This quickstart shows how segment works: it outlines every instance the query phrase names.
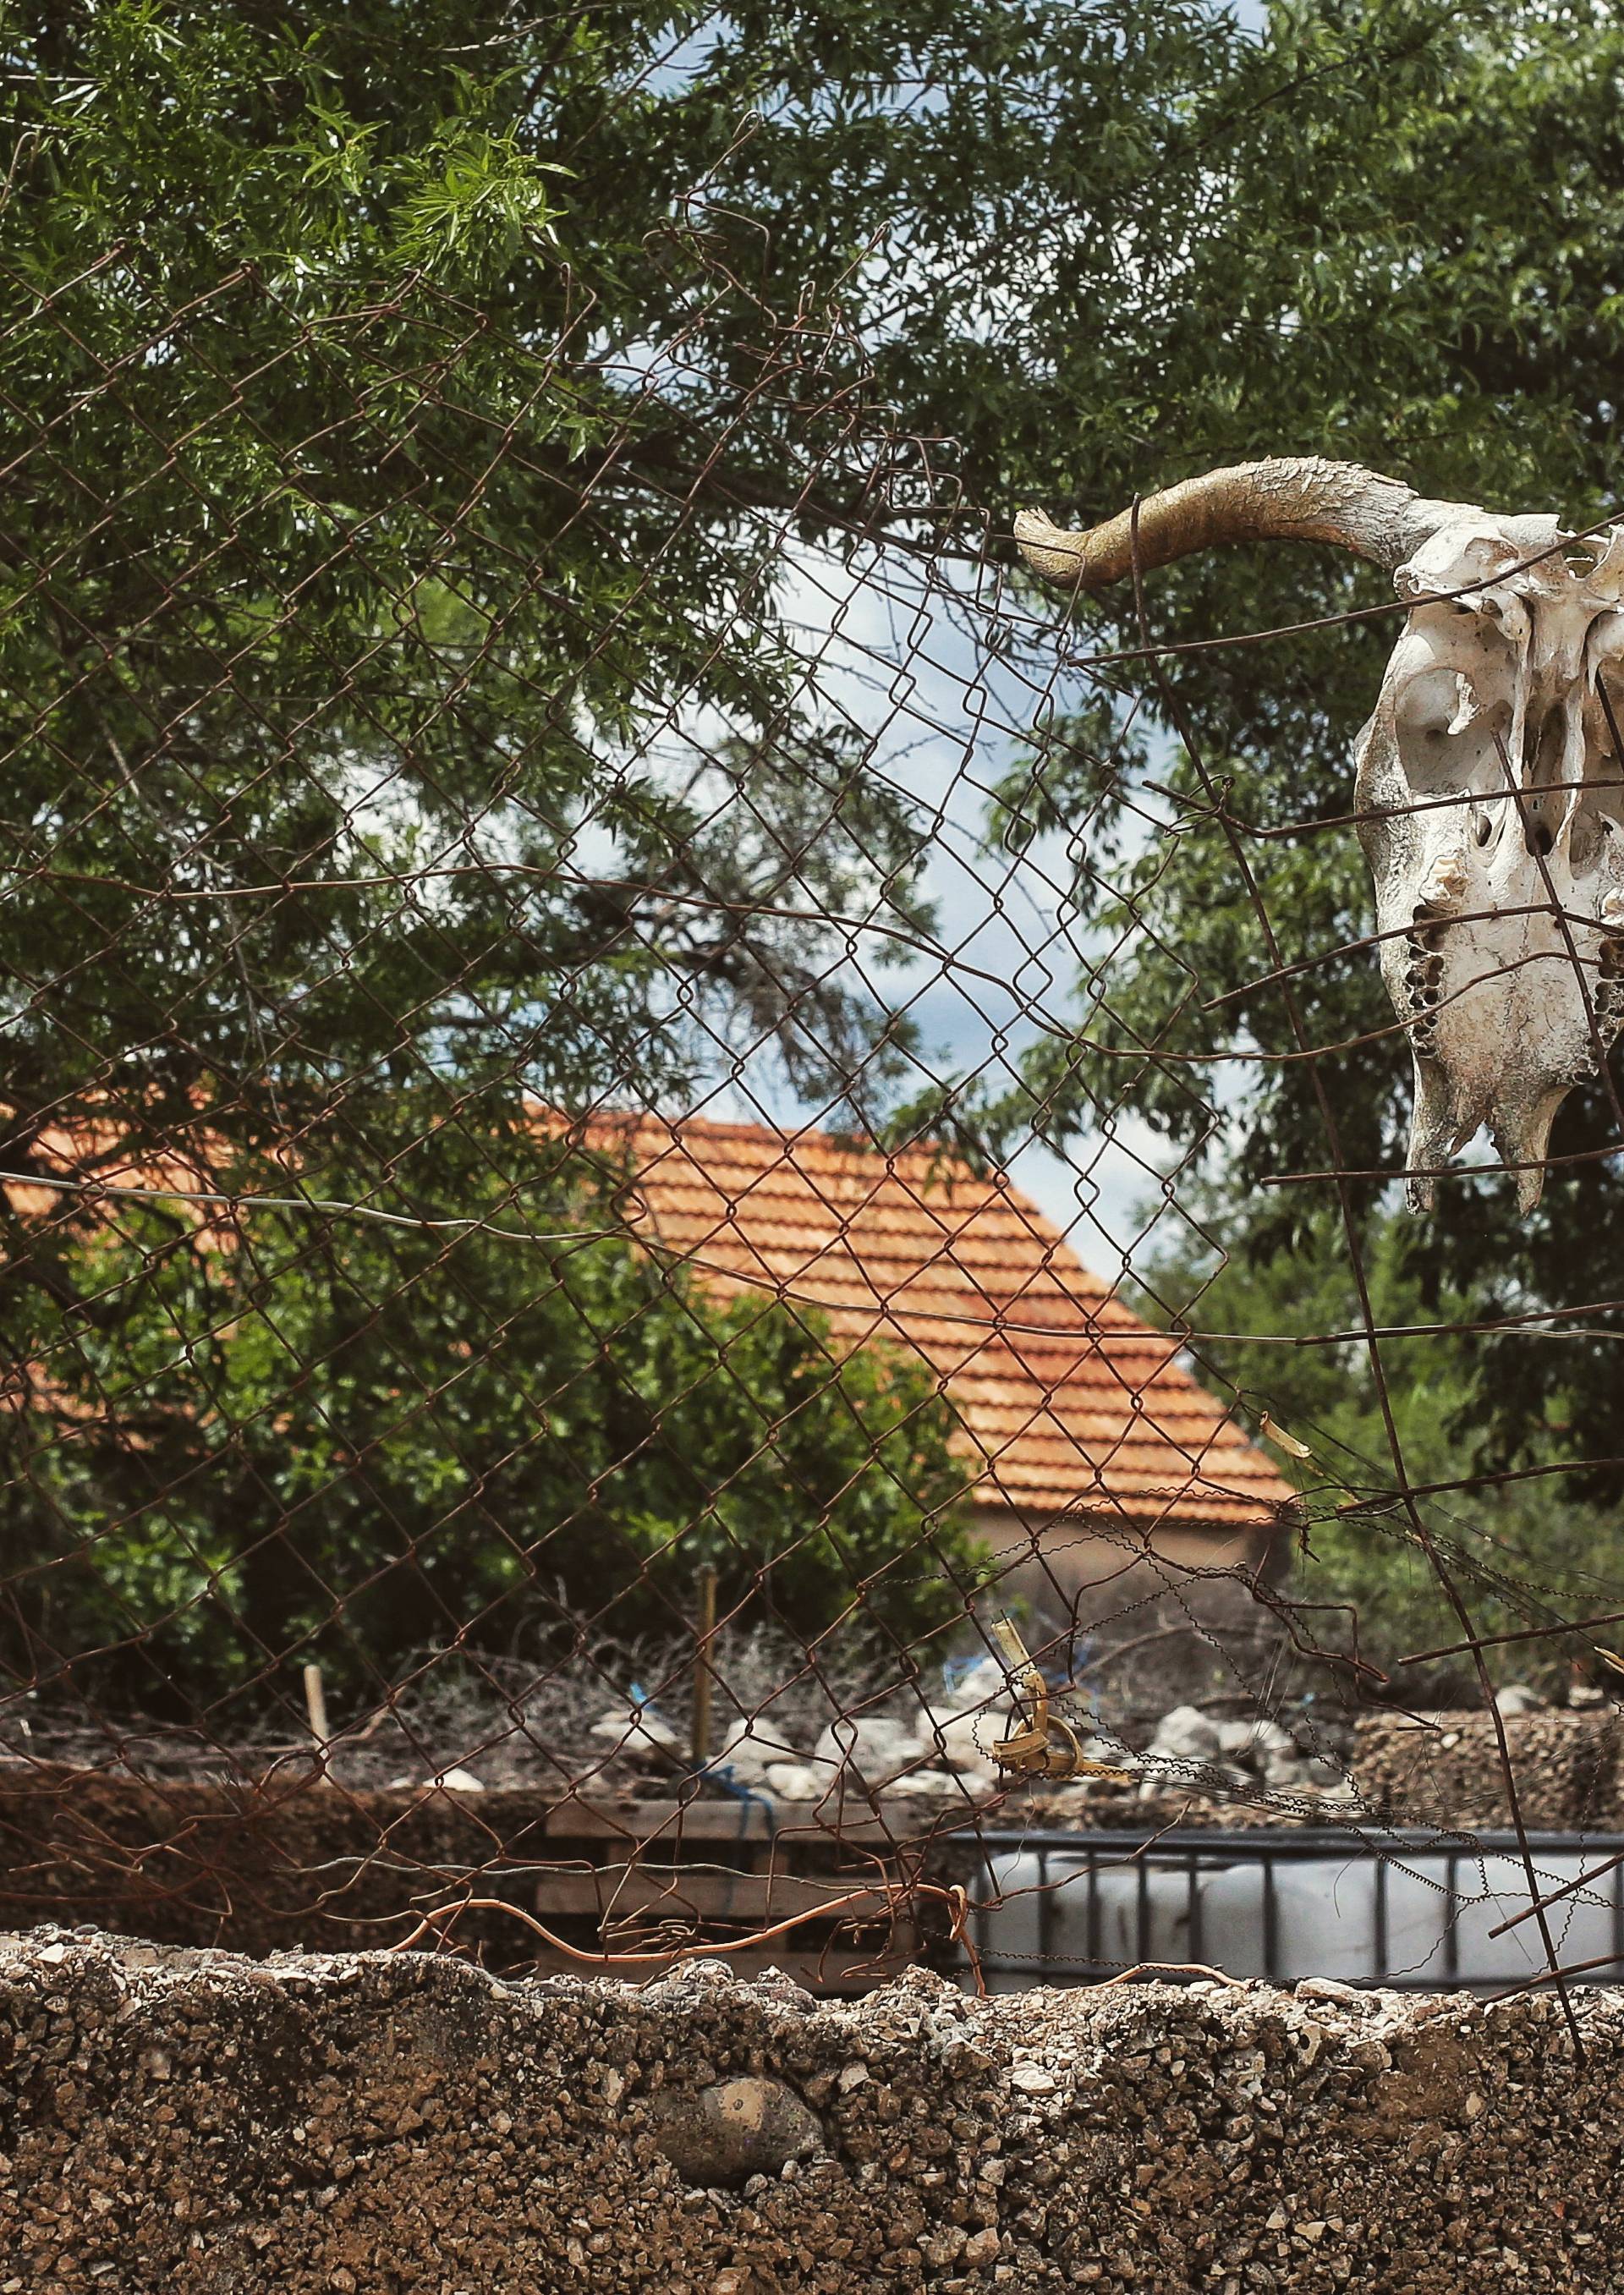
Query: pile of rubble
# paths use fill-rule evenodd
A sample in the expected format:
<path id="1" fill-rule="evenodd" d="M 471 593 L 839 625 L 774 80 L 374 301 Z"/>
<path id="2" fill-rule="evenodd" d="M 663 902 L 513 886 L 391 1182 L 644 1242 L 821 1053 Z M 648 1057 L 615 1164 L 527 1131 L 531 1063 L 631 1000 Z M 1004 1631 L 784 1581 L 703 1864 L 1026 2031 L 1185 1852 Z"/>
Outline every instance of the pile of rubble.
<path id="1" fill-rule="evenodd" d="M 820 1803 L 837 1790 L 924 1801 L 968 1798 L 978 1802 L 1018 1781 L 997 1759 L 997 1746 L 1011 1729 L 1009 1683 L 1000 1664 L 990 1659 L 980 1662 L 931 1701 L 832 1721 L 808 1748 L 768 1713 L 737 1718 L 699 1774 L 719 1788 L 792 1804 Z M 1172 1793 L 1217 1801 L 1264 1795 L 1351 1808 L 1358 1800 L 1346 1767 L 1347 1738 L 1333 1739 L 1323 1724 L 1301 1721 L 1297 1732 L 1270 1719 L 1216 1719 L 1188 1704 L 1162 1716 L 1147 1744 L 1137 1750 L 1096 1719 L 1073 1720 L 1084 1771 L 1073 1784 L 1048 1788 L 1046 1798 L 1058 1820 L 1068 1802 L 1157 1801 Z M 681 1765 L 687 1751 L 680 1733 L 649 1704 L 611 1709 L 594 1725 L 594 1737 Z"/>
<path id="2" fill-rule="evenodd" d="M 1506 1830 L 1514 1820 L 1506 1781 L 1507 1760 L 1516 1788 L 1518 1815 L 1534 1830 L 1586 1832 L 1616 1827 L 1620 1821 L 1620 1740 L 1624 1717 L 1614 1704 L 1599 1698 L 1576 1709 L 1550 1709 L 1529 1692 L 1511 1698 L 1504 1689 L 1496 1699 L 1499 1721 L 1487 1711 L 1371 1713 L 1358 1721 L 1356 1765 L 1360 1787 L 1373 1813 L 1399 1812 L 1407 1822 L 1481 1830 Z"/>
<path id="3" fill-rule="evenodd" d="M 1217 1716 L 1189 1703 L 1119 1732 L 1060 1695 L 1056 1703 L 1077 1737 L 1082 1772 L 1069 1781 L 1025 1776 L 1000 1763 L 996 1749 L 1018 1724 L 1004 1666 L 987 1657 L 931 1693 L 868 1695 L 854 1713 L 830 1719 L 806 1695 L 722 1718 L 714 1751 L 695 1771 L 689 1727 L 638 1693 L 600 1711 L 588 1734 L 595 1754 L 586 1765 L 605 1786 L 662 1796 L 676 1783 L 806 1810 L 858 1799 L 979 1808 L 1017 1793 L 1025 1819 L 1053 1826 L 1179 1822 L 1225 1825 L 1380 1815 L 1399 1822 L 1503 1825 L 1509 1821 L 1498 1733 L 1508 1736 L 1526 1821 L 1549 1828 L 1612 1821 L 1618 1710 L 1600 1700 L 1579 1710 L 1552 1709 L 1537 1691 L 1515 1683 L 1497 1694 L 1498 1713 L 1373 1711 L 1352 1720 L 1304 1705 L 1272 1716 Z M 477 1793 L 491 1781 L 459 1764 L 426 1781 L 452 1794 Z"/>
<path id="4" fill-rule="evenodd" d="M 987 1659 L 970 1669 L 933 1702 L 917 1701 L 911 1711 L 885 1710 L 834 1719 L 806 1746 L 804 1729 L 779 1719 L 771 1704 L 763 1713 L 739 1716 L 730 1724 L 699 1775 L 718 1787 L 792 1803 L 818 1803 L 843 1783 L 855 1782 L 867 1793 L 902 1793 L 913 1799 L 967 1792 L 978 1797 L 996 1789 L 1002 1775 L 992 1749 L 1007 1731 L 1008 1686 L 1002 1667 Z M 595 1725 L 592 1735 L 602 1743 L 687 1767 L 687 1744 L 682 1734 L 650 1703 L 612 1708 Z"/>
<path id="5" fill-rule="evenodd" d="M 824 1816 L 838 1806 L 910 1802 L 952 1816 L 1015 1805 L 1023 1821 L 1052 1826 L 1235 1825 L 1379 1816 L 1400 1822 L 1505 1825 L 1509 1820 L 1499 1736 L 1508 1736 L 1524 1820 L 1549 1829 L 1616 1822 L 1619 1711 L 1596 1692 L 1571 1691 L 1563 1709 L 1522 1683 L 1501 1688 L 1494 1713 L 1377 1710 L 1354 1717 L 1307 1699 L 1267 1715 L 1181 1703 L 1159 1715 L 1119 1711 L 1103 1719 L 1081 1690 L 1055 1690 L 1053 1709 L 1075 1736 L 1079 1775 L 1041 1776 L 1000 1762 L 997 1749 L 1023 1723 L 1004 1664 L 990 1656 L 947 1666 L 941 1685 L 897 1686 L 894 1665 L 878 1659 L 813 1678 L 784 1651 L 744 1638 L 714 1676 L 715 1733 L 707 1759 L 694 1760 L 690 1664 L 636 1652 L 498 1683 L 503 1696 L 446 1694 L 438 1711 L 423 1692 L 336 1733 L 314 1757 L 317 1774 L 353 1793 L 388 1792 L 452 1804 L 492 1793 L 660 1801 L 695 1791 Z M 310 1744 L 245 1741 L 234 1756 L 198 1732 L 131 1727 L 111 1767 L 155 1780 L 234 1783 L 263 1768 L 286 1778 L 313 1760 Z M 105 1738 L 31 1708 L 0 1735 L 0 1769 L 33 1775 L 43 1762 L 108 1770 Z M 611 1687 L 640 1671 L 660 1689 Z"/>
<path id="6" fill-rule="evenodd" d="M 1034 1793 L 1057 1822 L 1102 1817 L 1173 1797 L 1218 1812 L 1349 1797 L 1344 1765 L 1352 1734 L 1309 1707 L 1286 1709 L 1281 1718 L 1217 1718 L 1187 1703 L 1159 1716 L 1115 1712 L 1103 1720 L 1080 1691 L 1056 1691 L 1054 1709 L 1074 1733 L 1083 1772 L 1073 1784 L 1034 1777 L 1000 1764 L 996 1749 L 1021 1724 L 1007 1670 L 995 1657 L 950 1662 L 938 1683 L 898 1685 L 894 1660 L 872 1653 L 841 1668 L 824 1661 L 815 1678 L 794 1653 L 755 1636 L 739 1636 L 713 1675 L 714 1727 L 708 1758 L 695 1761 L 692 1654 L 631 1649 L 596 1653 L 539 1671 L 505 1662 L 433 1664 L 383 1709 L 358 1714 L 321 1737 L 258 1735 L 221 1744 L 200 1730 L 133 1722 L 118 1732 L 117 1760 L 110 1765 L 106 1733 L 86 1719 L 26 1701 L 0 1725 L 0 1771 L 32 1772 L 43 1762 L 99 1772 L 110 1767 L 154 1782 L 233 1785 L 273 1773 L 285 1780 L 307 1768 L 346 1791 L 455 1798 L 521 1792 L 663 1800 L 675 1793 L 753 1798 L 805 1810 L 879 1797 L 978 1809 L 1012 1793 Z"/>
<path id="7" fill-rule="evenodd" d="M 1357 1799 L 1345 1759 L 1348 1744 L 1344 1732 L 1298 1715 L 1295 1730 L 1279 1719 L 1258 1717 L 1220 1720 L 1187 1704 L 1163 1716 L 1139 1760 L 1141 1798 L 1179 1790 L 1268 1793 L 1350 1803 Z"/>

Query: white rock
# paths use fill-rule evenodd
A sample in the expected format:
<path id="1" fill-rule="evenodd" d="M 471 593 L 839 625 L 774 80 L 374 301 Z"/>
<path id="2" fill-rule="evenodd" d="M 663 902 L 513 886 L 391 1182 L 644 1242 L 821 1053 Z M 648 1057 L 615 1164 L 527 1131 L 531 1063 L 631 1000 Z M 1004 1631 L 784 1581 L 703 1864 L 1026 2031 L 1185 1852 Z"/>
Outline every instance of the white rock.
<path id="1" fill-rule="evenodd" d="M 1204 1761 L 1151 1758 L 1147 1754 L 1138 1798 L 1147 1801 L 1167 1793 L 1187 1793 L 1219 1796 L 1230 1793 L 1257 1791 L 1258 1780 L 1253 1775 L 1232 1763 L 1215 1760 Z"/>
<path id="2" fill-rule="evenodd" d="M 1148 1753 L 1175 1760 L 1206 1761 L 1217 1759 L 1223 1751 L 1220 1725 L 1191 1705 L 1175 1707 L 1159 1721 Z"/>
<path id="3" fill-rule="evenodd" d="M 1005 1669 L 996 1659 L 989 1656 L 981 1659 L 962 1676 L 951 1690 L 943 1693 L 943 1703 L 959 1709 L 993 1703 L 1008 1695 L 1008 1682 Z"/>
<path id="4" fill-rule="evenodd" d="M 1354 1809 L 1363 1807 L 1362 1797 L 1356 1785 L 1344 1778 L 1331 1785 L 1309 1789 L 1321 1806 L 1334 1809 Z"/>
<path id="5" fill-rule="evenodd" d="M 1335 1978 L 1310 1976 L 1298 1981 L 1294 1989 L 1298 1997 L 1342 2002 L 1367 2002 L 1372 1995 Z"/>
<path id="6" fill-rule="evenodd" d="M 932 1801 L 965 1806 L 997 1790 L 1003 1774 L 990 1768 L 958 1770 L 923 1768 L 899 1779 L 891 1790 L 911 1801 Z"/>
<path id="7" fill-rule="evenodd" d="M 1219 1723 L 1220 1749 L 1225 1755 L 1260 1761 L 1274 1755 L 1294 1755 L 1297 1747 L 1289 1731 L 1274 1719 L 1256 1718 Z"/>
<path id="8" fill-rule="evenodd" d="M 989 1748 L 1008 1733 L 1000 1716 L 988 1711 L 937 1708 L 922 1714 L 918 1736 L 926 1759 L 952 1771 L 997 1771 Z"/>
<path id="9" fill-rule="evenodd" d="M 1215 1761 L 1199 1762 L 1146 1753 L 1140 1769 L 1142 1797 L 1151 1797 L 1157 1793 L 1180 1791 L 1202 1793 L 1212 1790 L 1228 1771 L 1225 1765 Z"/>
<path id="10" fill-rule="evenodd" d="M 812 1761 L 826 1763 L 837 1769 L 851 1766 L 871 1785 L 882 1783 L 928 1760 L 935 1751 L 934 1741 L 927 1743 L 917 1728 L 903 1721 L 882 1715 L 853 1720 L 842 1719 L 823 1731 L 813 1750 Z"/>
<path id="11" fill-rule="evenodd" d="M 432 1777 L 425 1778 L 404 1775 L 389 1780 L 388 1790 L 416 1790 L 424 1793 L 438 1790 L 466 1793 L 479 1793 L 486 1789 L 482 1780 L 464 1768 L 453 1767 Z"/>
<path id="12" fill-rule="evenodd" d="M 591 1736 L 631 1751 L 668 1752 L 683 1749 L 681 1733 L 647 1705 L 609 1709 L 591 1728 Z"/>
<path id="13" fill-rule="evenodd" d="M 1346 1763 L 1329 1752 L 1318 1751 L 1310 1742 L 1287 1749 L 1268 1752 L 1260 1764 L 1265 1781 L 1272 1786 L 1296 1788 L 1339 1784 L 1346 1775 Z"/>
<path id="14" fill-rule="evenodd" d="M 1530 1712 L 1546 1710 L 1548 1701 L 1530 1686 L 1521 1683 L 1511 1683 L 1501 1687 L 1496 1695 L 1494 1703 L 1500 1714 L 1506 1718 L 1518 1718 Z"/>
<path id="15" fill-rule="evenodd" d="M 770 1767 L 799 1762 L 800 1757 L 780 1735 L 763 1725 L 746 1721 L 731 1730 L 706 1765 L 707 1771 L 729 1770 L 737 1783 L 747 1785 L 764 1784 Z"/>
<path id="16" fill-rule="evenodd" d="M 827 1768 L 820 1772 L 809 1764 L 779 1761 L 769 1764 L 765 1769 L 763 1782 L 766 1791 L 775 1798 L 788 1801 L 812 1801 L 821 1798 L 833 1782 L 833 1772 Z"/>

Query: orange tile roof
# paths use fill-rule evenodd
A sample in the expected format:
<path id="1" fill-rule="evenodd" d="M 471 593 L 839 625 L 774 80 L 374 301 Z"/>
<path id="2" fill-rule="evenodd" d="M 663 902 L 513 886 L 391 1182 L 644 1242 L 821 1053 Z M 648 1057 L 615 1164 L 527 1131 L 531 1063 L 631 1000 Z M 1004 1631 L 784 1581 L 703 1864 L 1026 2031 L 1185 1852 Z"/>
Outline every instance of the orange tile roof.
<path id="1" fill-rule="evenodd" d="M 959 1416 L 976 1501 L 1029 1517 L 1084 1513 L 1138 1528 L 1196 1524 L 1233 1531 L 1271 1523 L 1294 1495 L 1213 1397 L 1178 1365 L 1179 1342 L 1142 1324 L 1082 1265 L 1059 1232 L 1002 1173 L 978 1178 L 961 1156 L 928 1146 L 887 1154 L 809 1130 L 788 1135 L 763 1125 L 605 1115 L 585 1125 L 588 1146 L 632 1167 L 627 1213 L 722 1293 L 775 1295 L 822 1311 L 840 1343 L 891 1339 L 926 1360 Z M 208 1190 L 206 1142 L 193 1156 L 173 1148 L 107 1160 L 97 1174 L 104 1186 Z M 70 1170 L 85 1153 L 117 1146 L 114 1126 L 45 1134 L 45 1154 Z M 13 1182 L 4 1192 L 20 1213 L 43 1214 L 61 1200 L 42 1187 Z M 211 1245 L 230 1241 L 200 1205 L 198 1220 Z M 543 1131 L 573 1129 L 538 1109 Z"/>
<path id="2" fill-rule="evenodd" d="M 788 1136 L 760 1125 L 607 1116 L 588 1126 L 592 1146 L 625 1155 L 635 1173 L 631 1213 L 723 1293 L 763 1292 L 822 1309 L 842 1343 L 888 1338 L 907 1347 L 934 1368 L 964 1425 L 979 1502 L 1035 1515 L 1084 1512 L 1137 1525 L 1195 1524 L 1236 1529 L 1271 1523 L 1293 1494 L 1215 1400 L 1177 1363 L 1178 1342 L 1140 1323 L 1078 1259 L 1057 1229 L 1002 1174 L 983 1179 L 949 1151 L 918 1147 L 890 1155 L 807 1130 Z"/>

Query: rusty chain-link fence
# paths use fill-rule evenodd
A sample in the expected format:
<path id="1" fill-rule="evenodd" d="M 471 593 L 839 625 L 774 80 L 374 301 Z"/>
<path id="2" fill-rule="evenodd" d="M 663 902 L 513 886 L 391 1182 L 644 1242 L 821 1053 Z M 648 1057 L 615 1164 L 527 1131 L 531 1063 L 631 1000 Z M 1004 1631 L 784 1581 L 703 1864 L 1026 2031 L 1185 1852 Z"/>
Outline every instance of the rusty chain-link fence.
<path id="1" fill-rule="evenodd" d="M 408 249 L 392 267 L 170 258 L 139 228 L 42 279 L 12 267 L 4 332 L 3 1104 L 4 1597 L 0 1613 L 0 1896 L 10 1924 L 90 1921 L 154 1940 L 267 1948 L 416 1945 L 634 1975 L 700 1952 L 852 1986 L 922 1956 L 967 1969 L 998 1906 L 1056 1890 L 1055 1838 L 1107 1833 L 1136 1889 L 1166 1835 L 1296 1826 L 1418 1871 L 1440 1843 L 1455 1859 L 1440 1935 L 1473 1907 L 1576 1884 L 1515 1934 L 1538 1967 L 1575 1960 L 1574 1916 L 1613 1916 L 1607 1881 L 1529 1841 L 1620 1825 L 1606 1619 L 1623 1609 L 1604 1548 L 1539 1543 L 1570 1458 L 1416 1472 L 1400 1441 L 1475 1337 L 1561 1330 L 1560 1301 L 1412 1304 L 1333 1236 L 1320 1276 L 1248 1292 L 1228 1221 L 1259 1066 L 1391 1062 L 1401 1026 L 1292 1040 L 1282 991 L 1317 965 L 1362 978 L 1366 943 L 1298 946 L 1266 866 L 1288 829 L 1348 869 L 1350 818 L 1261 814 L 1182 739 L 1156 642 L 1106 646 L 1019 571 L 1007 503 L 962 498 L 953 444 L 899 428 L 840 302 L 747 254 L 699 182 L 637 242 L 663 323 L 635 336 L 554 238 L 538 181 L 526 300 L 452 279 Z M 1219 887 L 1253 1001 L 1243 1043 L 1211 1017 L 1236 987 L 1164 935 L 1166 872 L 1229 839 L 1257 863 Z M 1095 1884 L 1088 1949 L 1023 1930 L 1008 1967 L 1124 1964 Z M 1360 1450 L 1340 1393 L 1403 1360 L 1388 1453 Z M 1385 1189 L 1331 1142 L 1298 1184 Z"/>

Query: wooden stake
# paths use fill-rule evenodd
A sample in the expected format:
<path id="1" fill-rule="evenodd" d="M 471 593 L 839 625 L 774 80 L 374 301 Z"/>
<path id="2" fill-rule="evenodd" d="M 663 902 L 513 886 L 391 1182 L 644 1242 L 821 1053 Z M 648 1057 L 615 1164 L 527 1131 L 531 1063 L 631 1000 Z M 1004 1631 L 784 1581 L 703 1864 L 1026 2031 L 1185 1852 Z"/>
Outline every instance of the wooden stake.
<path id="1" fill-rule="evenodd" d="M 714 1564 L 705 1564 L 698 1571 L 698 1630 L 693 1687 L 690 1750 L 694 1768 L 703 1767 L 710 1756 L 712 1727 L 712 1673 L 709 1654 L 716 1627 L 717 1572 Z"/>
<path id="2" fill-rule="evenodd" d="M 330 1735 L 321 1666 L 316 1663 L 306 1663 L 303 1668 L 303 1686 L 309 1727 L 312 1737 L 319 1754 L 325 1760 L 330 1742 Z"/>

